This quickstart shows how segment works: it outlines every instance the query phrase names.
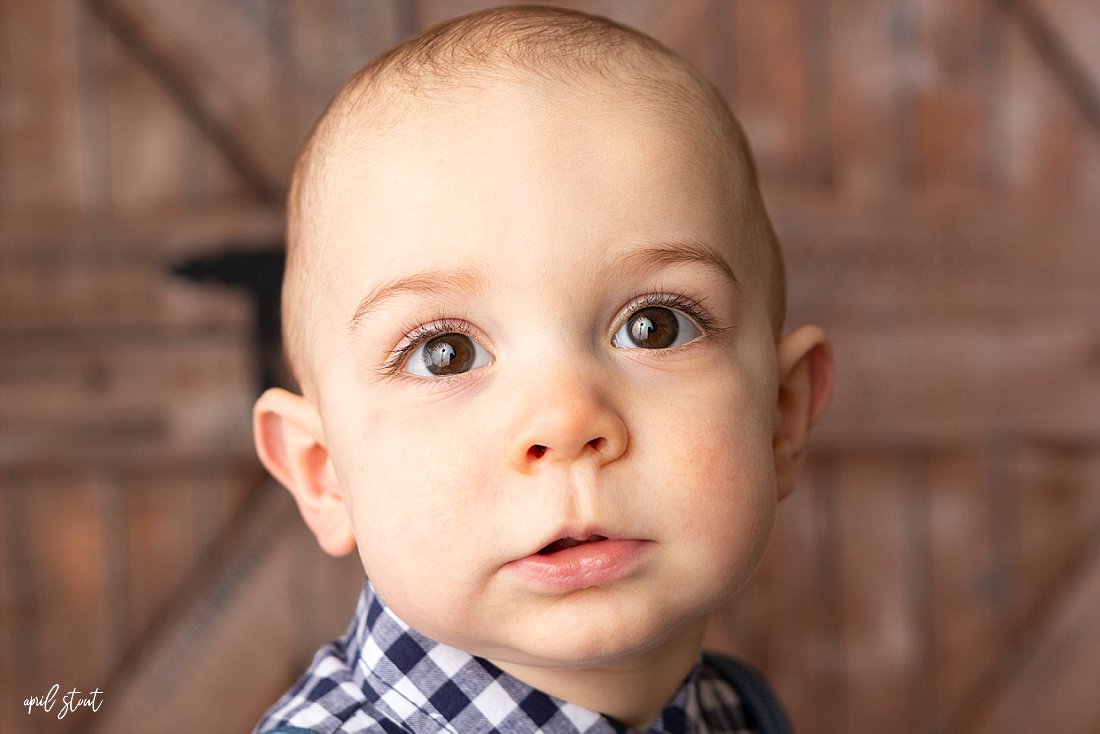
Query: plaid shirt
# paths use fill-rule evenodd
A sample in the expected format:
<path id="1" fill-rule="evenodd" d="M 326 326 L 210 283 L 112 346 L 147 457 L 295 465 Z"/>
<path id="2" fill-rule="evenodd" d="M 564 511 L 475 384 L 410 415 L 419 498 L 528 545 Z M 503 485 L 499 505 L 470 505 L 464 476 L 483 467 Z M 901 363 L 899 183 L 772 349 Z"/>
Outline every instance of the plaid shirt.
<path id="1" fill-rule="evenodd" d="M 554 734 L 607 734 L 628 732 L 626 728 L 611 718 L 545 694 L 512 677 L 485 660 L 427 638 L 413 630 L 385 607 L 368 581 L 346 636 L 319 649 L 309 670 L 266 715 L 255 732 L 288 731 L 391 733 L 513 734 L 539 732 Z M 749 734 L 735 690 L 714 670 L 701 661 L 645 734 Z"/>

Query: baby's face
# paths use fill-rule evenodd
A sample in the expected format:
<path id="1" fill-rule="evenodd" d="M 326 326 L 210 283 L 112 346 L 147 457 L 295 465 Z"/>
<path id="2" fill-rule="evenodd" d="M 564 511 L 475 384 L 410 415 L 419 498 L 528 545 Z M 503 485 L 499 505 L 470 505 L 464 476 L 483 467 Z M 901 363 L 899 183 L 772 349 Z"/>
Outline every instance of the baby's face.
<path id="1" fill-rule="evenodd" d="M 777 385 L 776 352 L 759 255 L 750 252 L 756 224 L 731 195 L 730 173 L 692 127 L 609 90 L 590 97 L 556 96 L 540 83 L 451 92 L 404 115 L 381 139 L 343 142 L 312 201 L 315 245 L 325 248 L 315 367 L 318 406 L 334 473 L 350 514 L 363 565 L 383 599 L 409 624 L 433 638 L 499 662 L 560 668 L 626 659 L 670 636 L 701 629 L 705 616 L 745 581 L 760 560 L 772 525 L 776 499 L 772 444 Z"/>

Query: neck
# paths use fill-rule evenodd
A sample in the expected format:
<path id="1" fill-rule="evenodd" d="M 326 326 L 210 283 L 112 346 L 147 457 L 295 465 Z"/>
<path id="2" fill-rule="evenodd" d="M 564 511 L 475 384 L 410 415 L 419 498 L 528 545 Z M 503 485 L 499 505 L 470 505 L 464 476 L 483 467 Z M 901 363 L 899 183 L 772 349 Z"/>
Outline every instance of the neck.
<path id="1" fill-rule="evenodd" d="M 679 689 L 699 657 L 703 633 L 703 625 L 689 625 L 654 647 L 640 654 L 611 664 L 589 668 L 548 668 L 493 661 L 495 665 L 516 678 L 546 693 L 579 706 L 610 716 L 631 729 L 642 729 L 656 718 Z"/>

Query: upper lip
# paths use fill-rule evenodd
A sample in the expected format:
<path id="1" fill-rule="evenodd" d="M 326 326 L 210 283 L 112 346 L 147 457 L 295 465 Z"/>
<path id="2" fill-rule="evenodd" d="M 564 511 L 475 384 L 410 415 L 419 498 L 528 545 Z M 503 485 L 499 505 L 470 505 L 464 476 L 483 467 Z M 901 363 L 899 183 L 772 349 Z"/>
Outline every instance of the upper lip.
<path id="1" fill-rule="evenodd" d="M 561 540 L 572 539 L 583 542 L 591 539 L 610 540 L 621 539 L 622 537 L 605 528 L 594 525 L 585 525 L 581 526 L 573 526 L 560 528 L 552 534 L 548 536 L 527 555 L 536 555 L 545 548 Z"/>

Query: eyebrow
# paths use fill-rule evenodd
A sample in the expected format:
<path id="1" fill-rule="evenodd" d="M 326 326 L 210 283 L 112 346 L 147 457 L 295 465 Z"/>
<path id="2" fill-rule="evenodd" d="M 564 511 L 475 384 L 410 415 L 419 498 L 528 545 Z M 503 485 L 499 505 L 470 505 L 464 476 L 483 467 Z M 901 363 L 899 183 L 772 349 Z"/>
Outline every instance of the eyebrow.
<path id="1" fill-rule="evenodd" d="M 400 295 L 431 296 L 436 297 L 475 292 L 485 288 L 485 280 L 478 271 L 467 267 L 454 270 L 429 270 L 398 277 L 381 284 L 370 291 L 360 302 L 348 324 L 349 333 L 354 333 L 365 319 L 385 302 Z M 618 268 L 644 270 L 683 264 L 698 265 L 717 271 L 734 285 L 739 287 L 739 282 L 733 270 L 723 257 L 701 241 L 684 240 L 676 242 L 654 244 L 635 248 L 614 258 L 609 269 L 613 271 Z"/>
<path id="2" fill-rule="evenodd" d="M 740 287 L 739 281 L 730 265 L 719 253 L 703 242 L 698 240 L 689 239 L 679 241 L 647 245 L 633 249 L 616 257 L 613 261 L 613 268 L 640 269 L 653 269 L 676 265 L 700 265 L 718 272 L 735 286 Z"/>
<path id="3" fill-rule="evenodd" d="M 348 330 L 353 333 L 368 315 L 379 308 L 384 302 L 400 295 L 433 296 L 445 296 L 478 291 L 484 288 L 484 280 L 477 271 L 467 268 L 441 270 L 429 270 L 395 278 L 372 289 L 360 302 L 348 323 Z"/>

